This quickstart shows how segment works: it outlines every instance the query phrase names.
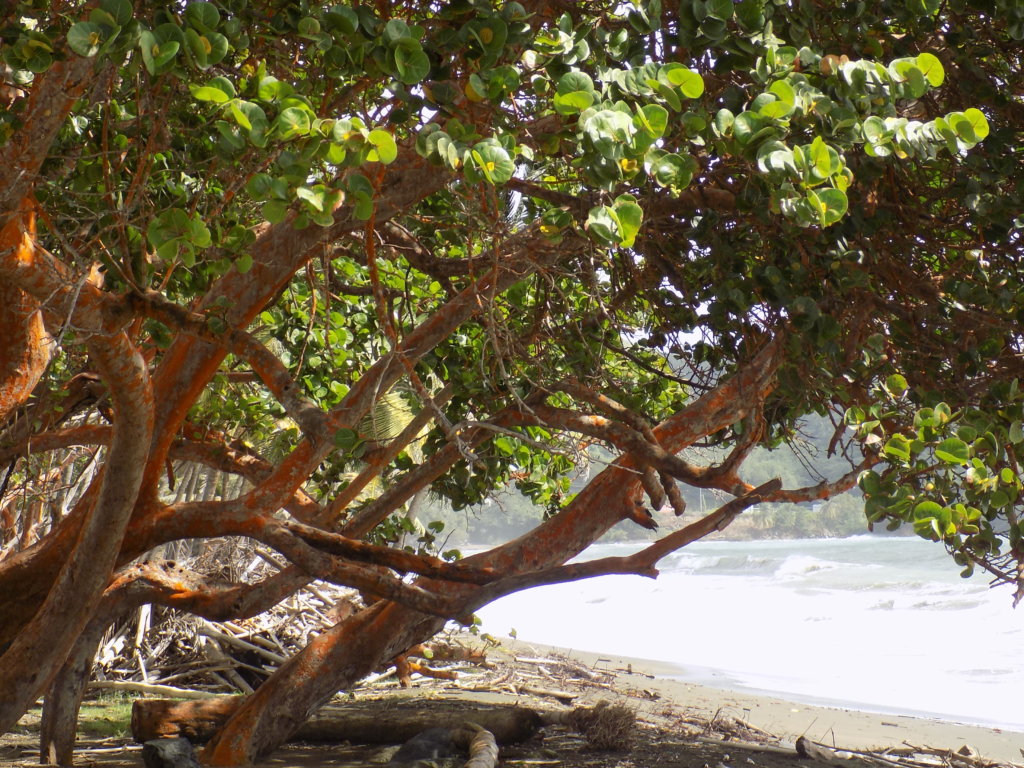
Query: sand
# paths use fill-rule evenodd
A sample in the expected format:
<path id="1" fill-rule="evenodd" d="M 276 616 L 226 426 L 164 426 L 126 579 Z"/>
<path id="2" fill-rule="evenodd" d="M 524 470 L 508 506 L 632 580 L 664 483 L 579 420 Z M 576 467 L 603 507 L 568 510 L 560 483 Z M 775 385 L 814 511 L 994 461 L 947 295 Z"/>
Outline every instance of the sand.
<path id="1" fill-rule="evenodd" d="M 791 744 L 800 736 L 840 749 L 867 750 L 909 745 L 955 751 L 966 745 L 980 755 L 995 761 L 1024 764 L 1024 731 L 995 728 L 911 716 L 873 713 L 850 709 L 793 702 L 767 695 L 725 689 L 674 679 L 682 671 L 673 665 L 656 661 L 551 647 L 504 639 L 502 644 L 516 654 L 540 655 L 551 654 L 563 655 L 593 668 L 617 671 L 617 687 L 629 687 L 656 694 L 657 698 L 639 706 L 642 715 L 645 709 L 653 713 L 671 703 L 699 719 L 727 716 L 742 720 Z"/>
<path id="2" fill-rule="evenodd" d="M 655 661 L 551 647 L 504 639 L 499 647 L 488 649 L 489 667 L 454 683 L 430 678 L 417 678 L 412 688 L 400 689 L 392 678 L 386 686 L 356 689 L 352 699 L 397 697 L 432 700 L 435 705 L 468 700 L 478 704 L 517 704 L 548 712 L 592 705 L 603 699 L 634 709 L 639 721 L 638 736 L 627 752 L 595 753 L 573 730 L 558 726 L 546 727 L 540 736 L 523 743 L 502 748 L 502 766 L 513 768 L 557 765 L 563 768 L 616 768 L 740 766 L 751 768 L 782 768 L 818 764 L 796 760 L 792 746 L 800 736 L 839 750 L 881 753 L 890 748 L 909 746 L 928 762 L 909 762 L 904 765 L 949 765 L 977 768 L 991 764 L 1024 766 L 1024 732 L 900 715 L 875 714 L 854 709 L 797 703 L 773 696 L 719 688 L 678 679 L 680 668 Z M 363 768 L 385 762 L 390 754 L 380 746 L 288 744 L 258 764 L 258 768 Z M 128 738 L 79 741 L 75 763 L 100 768 L 139 768 L 139 747 Z M 0 737 L 0 768 L 25 768 L 38 763 L 37 715 L 26 732 Z M 879 764 L 854 759 L 843 763 L 850 768 L 866 768 Z M 950 761 L 942 755 L 959 751 L 971 759 Z M 479 638 L 464 636 L 466 645 L 479 645 Z"/>

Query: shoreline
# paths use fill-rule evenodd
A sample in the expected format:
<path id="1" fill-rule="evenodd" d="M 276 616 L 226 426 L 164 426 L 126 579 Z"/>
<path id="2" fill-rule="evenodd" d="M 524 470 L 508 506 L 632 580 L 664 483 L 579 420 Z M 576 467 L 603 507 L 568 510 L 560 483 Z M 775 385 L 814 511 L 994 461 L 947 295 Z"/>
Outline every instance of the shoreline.
<path id="1" fill-rule="evenodd" d="M 667 704 L 674 705 L 708 721 L 723 716 L 733 717 L 786 742 L 793 743 L 801 736 L 841 750 L 874 750 L 910 745 L 955 751 L 966 745 L 985 758 L 1021 765 L 1024 760 L 1024 731 L 994 726 L 979 725 L 910 714 L 879 713 L 857 709 L 855 704 L 794 701 L 772 692 L 729 689 L 711 684 L 684 679 L 679 666 L 668 662 L 558 647 L 516 639 L 502 638 L 502 645 L 515 654 L 563 656 L 592 668 L 618 672 L 617 682 L 626 688 L 656 694 L 657 698 L 639 707 L 640 714 L 656 712 Z"/>

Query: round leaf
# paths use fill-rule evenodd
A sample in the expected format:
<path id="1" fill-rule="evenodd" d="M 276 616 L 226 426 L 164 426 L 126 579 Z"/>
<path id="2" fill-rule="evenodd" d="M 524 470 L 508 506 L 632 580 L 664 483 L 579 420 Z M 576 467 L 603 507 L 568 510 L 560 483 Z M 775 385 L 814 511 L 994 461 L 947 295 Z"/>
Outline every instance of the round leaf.
<path id="1" fill-rule="evenodd" d="M 384 164 L 389 164 L 397 158 L 397 145 L 392 135 L 386 131 L 380 129 L 376 129 L 369 132 L 367 139 L 374 147 L 367 158 L 371 161 L 378 161 Z"/>
<path id="2" fill-rule="evenodd" d="M 505 149 L 496 143 L 486 143 L 475 146 L 471 155 L 477 167 L 485 178 L 492 184 L 502 184 L 508 181 L 514 173 L 515 166 Z"/>
<path id="3" fill-rule="evenodd" d="M 916 61 L 918 69 L 922 72 L 930 85 L 934 87 L 940 86 L 944 81 L 945 75 L 943 66 L 941 62 L 937 57 L 930 53 L 925 52 L 918 55 Z"/>
<path id="4" fill-rule="evenodd" d="M 969 446 L 963 441 L 957 438 L 947 438 L 937 445 L 935 449 L 936 458 L 946 463 L 959 465 L 963 465 L 968 463 L 970 456 Z"/>
<path id="5" fill-rule="evenodd" d="M 300 136 L 306 136 L 311 130 L 311 119 L 309 114 L 303 109 L 296 107 L 289 107 L 281 112 L 275 120 L 275 129 L 281 139 L 288 140 Z"/>
<path id="6" fill-rule="evenodd" d="M 69 29 L 67 35 L 67 42 L 70 48 L 77 54 L 84 57 L 91 57 L 97 54 L 104 42 L 104 29 L 100 25 L 90 22 L 78 22 Z"/>
<path id="7" fill-rule="evenodd" d="M 417 42 L 414 47 L 408 46 L 400 46 L 395 49 L 395 60 L 400 80 L 407 85 L 412 85 L 420 82 L 427 77 L 430 70 L 430 60 Z"/>

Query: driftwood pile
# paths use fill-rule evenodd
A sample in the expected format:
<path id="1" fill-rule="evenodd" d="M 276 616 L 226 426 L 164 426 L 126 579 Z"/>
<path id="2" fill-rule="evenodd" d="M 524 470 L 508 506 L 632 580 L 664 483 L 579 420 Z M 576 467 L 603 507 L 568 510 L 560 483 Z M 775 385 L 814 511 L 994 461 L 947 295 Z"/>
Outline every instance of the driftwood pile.
<path id="1" fill-rule="evenodd" d="M 110 628 L 95 657 L 93 677 L 97 688 L 117 688 L 167 695 L 197 696 L 222 693 L 251 693 L 287 658 L 306 645 L 310 639 L 354 609 L 357 593 L 315 581 L 264 614 L 238 622 L 212 622 L 146 604 Z M 235 543 L 206 542 L 201 556 L 183 557 L 190 569 L 207 574 L 213 579 L 255 582 L 267 577 L 283 566 L 259 546 L 240 547 Z"/>

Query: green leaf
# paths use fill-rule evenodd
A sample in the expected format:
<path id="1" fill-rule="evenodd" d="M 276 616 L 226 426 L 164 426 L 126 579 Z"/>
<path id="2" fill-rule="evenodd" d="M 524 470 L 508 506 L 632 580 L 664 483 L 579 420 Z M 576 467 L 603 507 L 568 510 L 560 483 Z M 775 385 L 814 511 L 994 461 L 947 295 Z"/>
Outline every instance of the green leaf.
<path id="1" fill-rule="evenodd" d="M 258 97 L 261 101 L 272 102 L 280 100 L 285 98 L 292 94 L 294 90 L 291 85 L 272 76 L 266 76 L 259 81 L 257 92 Z"/>
<path id="2" fill-rule="evenodd" d="M 180 208 L 172 208 L 164 211 L 151 220 L 147 228 L 147 238 L 160 257 L 166 260 L 173 259 L 176 255 L 187 265 L 194 264 L 195 248 L 208 248 L 212 241 L 209 229 L 201 219 L 197 213 L 191 214 Z"/>
<path id="3" fill-rule="evenodd" d="M 97 24 L 90 22 L 78 22 L 69 29 L 67 35 L 67 42 L 70 48 L 78 55 L 84 57 L 92 57 L 98 53 L 104 42 L 104 28 Z"/>
<path id="4" fill-rule="evenodd" d="M 269 200 L 262 205 L 261 209 L 261 213 L 268 223 L 274 224 L 278 223 L 284 219 L 288 210 L 288 205 L 285 201 L 277 200 Z"/>
<path id="5" fill-rule="evenodd" d="M 361 221 L 366 221 L 373 215 L 374 205 L 372 197 L 364 193 L 357 193 L 353 195 L 354 209 L 354 213 L 357 219 Z"/>
<path id="6" fill-rule="evenodd" d="M 869 495 L 878 493 L 881 489 L 881 478 L 879 474 L 873 470 L 868 470 L 860 474 L 858 481 L 858 485 L 864 493 Z"/>
<path id="7" fill-rule="evenodd" d="M 563 95 L 575 92 L 584 92 L 593 94 L 595 90 L 593 81 L 590 76 L 585 73 L 577 71 L 570 71 L 560 77 L 556 87 L 556 92 Z"/>
<path id="8" fill-rule="evenodd" d="M 903 434 L 895 434 L 887 442 L 883 448 L 883 454 L 899 460 L 908 461 L 911 455 L 910 446 L 910 442 Z"/>
<path id="9" fill-rule="evenodd" d="M 827 188 L 816 191 L 808 191 L 807 195 L 819 216 L 821 225 L 826 227 L 834 224 L 841 220 L 848 210 L 848 197 L 841 189 Z"/>
<path id="10" fill-rule="evenodd" d="M 963 465 L 968 463 L 970 458 L 970 453 L 969 446 L 963 441 L 957 438 L 947 438 L 937 445 L 935 449 L 935 454 L 938 459 L 946 463 L 952 464 Z"/>
<path id="11" fill-rule="evenodd" d="M 310 17 L 304 17 L 298 22 L 297 29 L 299 34 L 305 37 L 312 37 L 318 34 L 321 30 L 320 22 L 316 18 Z"/>
<path id="12" fill-rule="evenodd" d="M 796 96 L 794 89 L 786 80 L 777 80 L 769 87 L 768 92 L 774 94 L 779 100 L 786 104 L 791 106 L 795 104 Z"/>
<path id="13" fill-rule="evenodd" d="M 355 447 L 362 440 L 355 430 L 347 428 L 337 430 L 334 436 L 334 443 L 337 448 L 343 451 L 348 451 Z"/>
<path id="14" fill-rule="evenodd" d="M 768 101 L 760 105 L 757 110 L 758 114 L 766 118 L 773 120 L 781 120 L 790 116 L 794 111 L 794 106 L 780 100 Z"/>
<path id="15" fill-rule="evenodd" d="M 623 247 L 631 247 L 634 243 L 641 226 L 643 218 L 643 210 L 637 203 L 635 198 L 630 195 L 620 195 L 613 204 L 613 209 L 618 219 L 620 243 Z"/>
<path id="16" fill-rule="evenodd" d="M 590 209 L 587 220 L 584 226 L 589 235 L 601 244 L 610 245 L 618 244 L 619 238 L 619 224 L 614 212 L 610 207 L 602 205 Z"/>
<path id="17" fill-rule="evenodd" d="M 140 33 L 139 46 L 142 56 L 144 65 L 150 75 L 155 75 L 157 70 L 155 62 L 155 57 L 159 50 L 159 45 L 153 33 L 147 30 Z"/>
<path id="18" fill-rule="evenodd" d="M 381 129 L 376 129 L 369 132 L 367 139 L 374 148 L 368 155 L 368 160 L 372 162 L 378 161 L 386 165 L 392 163 L 397 157 L 398 152 L 396 143 L 391 133 Z"/>
<path id="19" fill-rule="evenodd" d="M 867 142 L 875 143 L 885 138 L 887 134 L 885 123 L 882 119 L 876 116 L 870 116 L 863 121 L 862 128 L 862 134 Z"/>
<path id="20" fill-rule="evenodd" d="M 492 184 L 503 184 L 513 177 L 515 166 L 505 149 L 495 142 L 490 141 L 477 144 L 470 153 L 474 163 L 482 175 Z"/>
<path id="21" fill-rule="evenodd" d="M 704 81 L 700 74 L 680 64 L 671 63 L 660 67 L 658 74 L 658 80 L 678 89 L 686 97 L 692 99 L 699 98 L 704 92 Z"/>
<path id="22" fill-rule="evenodd" d="M 639 127 L 655 139 L 660 138 L 665 134 L 668 124 L 668 118 L 669 114 L 667 110 L 659 105 L 646 105 L 637 110 L 634 121 Z"/>
<path id="23" fill-rule="evenodd" d="M 256 146 L 261 147 L 266 145 L 266 135 L 269 129 L 269 122 L 264 111 L 257 104 L 239 99 L 233 99 L 228 104 L 230 112 L 240 126 L 249 132 L 250 139 Z"/>
<path id="24" fill-rule="evenodd" d="M 815 138 L 810 146 L 809 157 L 811 163 L 818 176 L 822 179 L 826 179 L 839 170 L 841 163 L 837 152 L 824 142 L 820 136 Z"/>
<path id="25" fill-rule="evenodd" d="M 558 92 L 553 98 L 553 102 L 556 112 L 563 115 L 568 115 L 583 111 L 591 106 L 594 102 L 594 94 L 586 91 L 576 91 L 563 94 Z"/>
<path id="26" fill-rule="evenodd" d="M 223 77 L 219 77 L 204 86 L 197 86 L 189 83 L 189 89 L 195 99 L 202 101 L 208 101 L 217 104 L 227 103 L 235 94 L 234 88 L 230 81 Z"/>
<path id="27" fill-rule="evenodd" d="M 913 511 L 914 519 L 920 520 L 927 518 L 934 518 L 943 516 L 945 512 L 945 508 L 941 505 L 931 500 L 926 500 L 919 503 L 915 506 Z"/>
<path id="28" fill-rule="evenodd" d="M 963 112 L 963 116 L 967 119 L 971 126 L 975 137 L 979 141 L 985 139 L 989 134 L 989 127 L 987 119 L 981 111 L 975 108 L 969 108 Z"/>
<path id="29" fill-rule="evenodd" d="M 714 128 L 717 135 L 722 137 L 726 136 L 733 130 L 735 119 L 734 113 L 727 109 L 721 109 L 716 114 L 713 121 Z"/>
<path id="30" fill-rule="evenodd" d="M 925 52 L 918 55 L 916 62 L 918 69 L 923 73 L 929 84 L 933 87 L 941 86 L 944 81 L 945 75 L 943 66 L 941 62 L 937 57 L 930 53 Z"/>
<path id="31" fill-rule="evenodd" d="M 666 153 L 664 150 L 652 147 L 645 158 L 645 168 L 659 186 L 671 188 L 675 190 L 681 190 L 689 185 L 698 166 L 692 157 Z"/>
<path id="32" fill-rule="evenodd" d="M 324 207 L 324 202 L 323 195 L 311 188 L 304 186 L 300 186 L 295 189 L 297 199 L 303 200 L 312 206 L 317 211 L 323 211 Z"/>
<path id="33" fill-rule="evenodd" d="M 733 0 L 705 0 L 706 15 L 721 21 L 728 21 L 732 18 L 734 11 L 734 5 Z"/>
<path id="34" fill-rule="evenodd" d="M 220 14 L 217 8 L 213 3 L 200 0 L 189 2 L 185 5 L 184 16 L 186 22 L 201 32 L 207 33 L 215 30 L 220 21 Z"/>
<path id="35" fill-rule="evenodd" d="M 409 39 L 407 44 L 401 45 L 395 49 L 395 61 L 400 80 L 405 84 L 410 85 L 417 84 L 426 78 L 430 70 L 430 61 L 419 42 Z"/>
<path id="36" fill-rule="evenodd" d="M 122 27 L 128 24 L 131 20 L 133 16 L 133 8 L 130 0 L 102 0 L 100 7 L 113 18 L 116 25 Z"/>
<path id="37" fill-rule="evenodd" d="M 244 274 L 251 270 L 253 263 L 253 257 L 249 254 L 244 254 L 238 257 L 234 262 L 234 266 L 237 272 Z"/>
<path id="38" fill-rule="evenodd" d="M 735 117 L 733 125 L 733 136 L 741 145 L 745 145 L 749 143 L 753 137 L 765 124 L 765 118 L 755 112 L 745 111 Z"/>
<path id="39" fill-rule="evenodd" d="M 289 140 L 296 137 L 308 135 L 311 129 L 311 117 L 306 110 L 296 107 L 290 107 L 283 110 L 276 119 L 274 125 L 275 132 L 283 140 Z"/>
<path id="40" fill-rule="evenodd" d="M 908 383 L 905 377 L 900 374 L 893 374 L 887 377 L 884 387 L 891 396 L 896 397 L 901 396 L 908 388 Z"/>

